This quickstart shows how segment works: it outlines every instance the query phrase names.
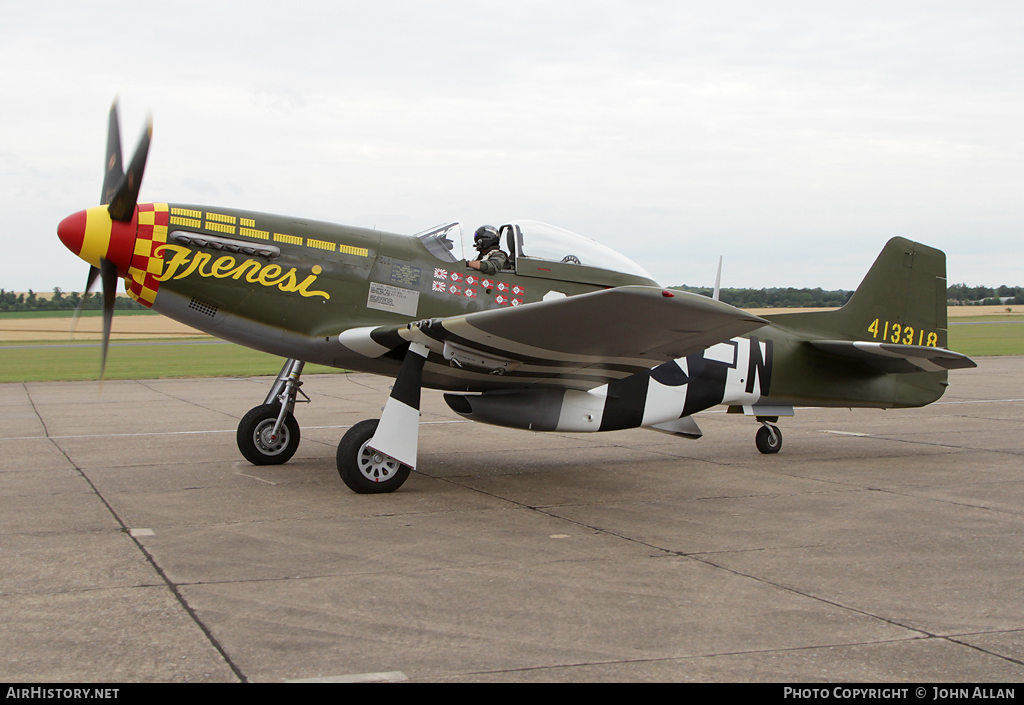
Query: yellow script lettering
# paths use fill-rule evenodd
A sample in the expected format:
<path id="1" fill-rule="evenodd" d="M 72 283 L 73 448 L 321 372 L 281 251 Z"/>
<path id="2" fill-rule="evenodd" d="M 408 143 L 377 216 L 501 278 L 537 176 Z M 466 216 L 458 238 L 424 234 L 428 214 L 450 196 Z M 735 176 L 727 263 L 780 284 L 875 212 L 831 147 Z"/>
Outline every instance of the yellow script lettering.
<path id="1" fill-rule="evenodd" d="M 267 287 L 274 286 L 277 282 L 273 280 L 280 275 L 282 269 L 279 265 L 273 264 L 263 268 L 257 278 L 257 282 Z"/>
<path id="2" fill-rule="evenodd" d="M 240 280 L 243 276 L 248 283 L 269 287 L 276 287 L 283 292 L 290 293 L 296 292 L 305 297 L 316 297 L 331 298 L 327 292 L 308 289 L 316 280 L 322 269 L 318 264 L 313 266 L 311 275 L 298 282 L 297 269 L 293 267 L 285 272 L 281 266 L 276 264 L 263 264 L 257 260 L 248 259 L 239 264 L 233 256 L 225 255 L 213 260 L 212 255 L 206 252 L 197 252 L 185 247 L 161 243 L 154 248 L 153 256 L 164 258 L 170 253 L 170 259 L 164 262 L 163 272 L 155 278 L 161 282 L 173 279 L 182 279 L 194 273 L 204 278 L 232 279 Z"/>
<path id="3" fill-rule="evenodd" d="M 211 273 L 214 278 L 225 278 L 231 275 L 231 271 L 235 266 L 235 259 L 231 256 L 223 256 L 215 261 L 211 268 Z"/>
<path id="4" fill-rule="evenodd" d="M 154 277 L 159 281 L 166 281 L 173 277 L 173 276 L 182 265 L 188 262 L 191 252 L 188 248 L 164 244 L 155 246 L 153 256 L 164 258 L 166 251 L 173 252 L 173 257 L 169 262 L 165 262 L 164 269 L 160 276 Z"/>
<path id="5" fill-rule="evenodd" d="M 314 265 L 312 268 L 312 275 L 307 277 L 300 283 L 296 289 L 302 296 L 307 297 L 321 296 L 329 300 L 331 296 L 327 293 L 322 291 L 308 291 L 307 287 L 315 281 L 318 275 L 322 272 L 322 268 L 318 265 Z"/>
<path id="6" fill-rule="evenodd" d="M 208 263 L 212 258 L 209 253 L 201 252 L 195 252 L 189 267 L 185 271 L 174 278 L 175 279 L 181 279 L 188 276 L 198 269 L 200 276 L 207 277 L 211 276 L 209 273 L 205 272 L 201 269 L 201 265 Z"/>

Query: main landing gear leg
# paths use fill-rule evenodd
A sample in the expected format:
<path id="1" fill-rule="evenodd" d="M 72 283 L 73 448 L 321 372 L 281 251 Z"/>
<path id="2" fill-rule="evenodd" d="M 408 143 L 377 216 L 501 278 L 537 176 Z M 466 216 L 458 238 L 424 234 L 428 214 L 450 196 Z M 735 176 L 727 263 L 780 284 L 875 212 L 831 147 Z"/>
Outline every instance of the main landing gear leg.
<path id="1" fill-rule="evenodd" d="M 411 343 L 380 420 L 372 419 L 355 424 L 345 435 L 338 446 L 337 465 L 340 476 L 350 489 L 358 493 L 388 493 L 397 490 L 405 481 L 416 464 L 417 456 L 420 396 L 422 372 L 428 352 L 426 347 L 417 343 Z"/>
<path id="2" fill-rule="evenodd" d="M 289 359 L 285 363 L 264 403 L 250 410 L 240 422 L 235 436 L 239 450 L 248 461 L 256 465 L 284 464 L 293 456 L 300 442 L 300 430 L 293 413 L 298 394 L 302 394 L 305 402 L 311 401 L 300 388 L 302 383 L 299 379 L 304 365 L 304 361 Z"/>

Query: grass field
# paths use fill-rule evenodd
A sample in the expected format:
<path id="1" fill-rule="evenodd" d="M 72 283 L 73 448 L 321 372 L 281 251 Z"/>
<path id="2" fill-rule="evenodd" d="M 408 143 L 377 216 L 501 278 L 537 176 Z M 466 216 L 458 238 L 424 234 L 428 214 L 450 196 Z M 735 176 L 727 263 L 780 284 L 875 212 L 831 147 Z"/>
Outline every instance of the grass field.
<path id="1" fill-rule="evenodd" d="M 277 375 L 283 362 L 282 358 L 204 337 L 179 340 L 155 341 L 151 339 L 117 340 L 109 350 L 106 378 L 111 379 L 144 379 L 174 377 L 252 376 Z M 100 348 L 96 343 L 68 345 L 65 341 L 20 341 L 0 342 L 0 382 L 14 382 L 64 380 L 97 380 L 100 362 Z M 1024 313 L 949 318 L 949 348 L 971 356 L 1004 355 L 1024 355 Z M 310 374 L 339 371 L 333 368 L 309 364 L 303 373 Z M 100 312 L 86 312 L 94 316 Z M 31 318 L 40 318 L 37 312 Z"/>
<path id="2" fill-rule="evenodd" d="M 950 349 L 972 356 L 1003 355 L 1024 355 L 1024 315 L 982 316 L 966 318 L 950 318 L 948 329 L 948 344 Z"/>
<path id="3" fill-rule="evenodd" d="M 38 311 L 0 312 L 0 320 L 10 319 L 15 320 L 23 319 L 58 318 L 66 318 L 70 319 L 73 315 L 73 311 L 61 310 L 55 310 L 53 311 Z M 157 312 L 149 310 L 116 310 L 115 317 L 130 316 L 159 316 Z M 102 317 L 102 310 L 87 310 L 80 313 L 80 318 Z"/>
<path id="4" fill-rule="evenodd" d="M 109 348 L 106 375 L 106 379 L 146 379 L 176 377 L 249 376 L 276 375 L 284 362 L 282 358 L 248 349 L 234 344 L 216 342 L 206 338 L 200 340 L 174 341 L 155 343 L 151 340 L 141 341 L 120 341 Z M 20 342 L 0 345 L 0 382 L 17 382 L 63 380 L 98 380 L 101 353 L 98 344 L 69 346 L 65 343 L 45 343 L 28 344 Z M 336 372 L 340 370 L 316 365 L 307 365 L 303 374 Z"/>

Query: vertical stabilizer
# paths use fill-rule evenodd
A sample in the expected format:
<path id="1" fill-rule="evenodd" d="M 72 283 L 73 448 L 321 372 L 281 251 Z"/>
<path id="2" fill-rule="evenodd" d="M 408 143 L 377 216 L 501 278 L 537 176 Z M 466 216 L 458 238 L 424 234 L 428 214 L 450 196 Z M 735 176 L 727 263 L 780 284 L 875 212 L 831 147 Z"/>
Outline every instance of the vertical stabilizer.
<path id="1" fill-rule="evenodd" d="M 849 328 L 845 332 L 853 339 L 936 347 L 947 347 L 946 271 L 945 254 L 939 250 L 898 236 L 888 242 L 848 303 L 840 310 Z"/>
<path id="2" fill-rule="evenodd" d="M 896 236 L 888 241 L 850 300 L 839 310 L 830 312 L 783 314 L 765 317 L 778 323 L 797 327 L 822 338 L 939 347 L 947 347 L 946 282 L 945 254 L 940 250 Z"/>

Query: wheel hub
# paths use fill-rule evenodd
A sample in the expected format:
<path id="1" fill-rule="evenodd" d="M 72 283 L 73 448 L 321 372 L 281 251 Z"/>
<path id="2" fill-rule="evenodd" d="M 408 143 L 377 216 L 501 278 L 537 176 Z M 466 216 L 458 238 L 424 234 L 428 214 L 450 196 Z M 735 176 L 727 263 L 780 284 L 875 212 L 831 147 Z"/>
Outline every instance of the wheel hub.
<path id="1" fill-rule="evenodd" d="M 273 430 L 276 423 L 276 419 L 266 419 L 257 425 L 253 435 L 254 445 L 264 454 L 270 456 L 278 455 L 288 447 L 289 439 L 289 434 L 286 425 L 282 424 L 278 434 L 274 435 Z"/>
<path id="2" fill-rule="evenodd" d="M 360 472 L 364 477 L 373 482 L 382 482 L 392 478 L 401 466 L 398 461 L 377 451 L 370 449 L 367 441 L 360 449 L 357 460 L 357 464 Z"/>

